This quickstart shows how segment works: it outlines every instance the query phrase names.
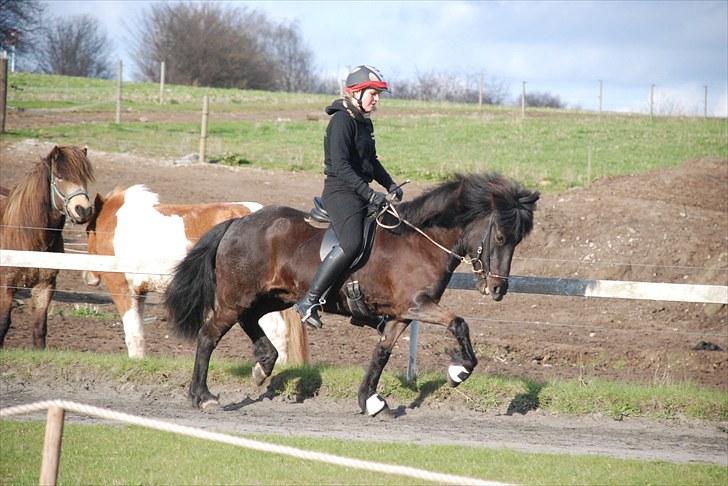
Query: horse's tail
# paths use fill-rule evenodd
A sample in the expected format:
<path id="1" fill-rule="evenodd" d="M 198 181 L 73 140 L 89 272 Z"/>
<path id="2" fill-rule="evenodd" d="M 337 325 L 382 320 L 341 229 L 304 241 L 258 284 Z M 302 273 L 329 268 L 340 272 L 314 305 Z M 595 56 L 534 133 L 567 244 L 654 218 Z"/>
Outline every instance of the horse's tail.
<path id="1" fill-rule="evenodd" d="M 189 338 L 195 337 L 202 326 L 207 315 L 214 305 L 216 285 L 215 272 L 215 263 L 218 246 L 223 236 L 233 220 L 227 220 L 213 227 L 199 240 L 187 255 L 175 268 L 173 277 L 165 293 L 164 302 L 173 326 L 180 335 Z"/>

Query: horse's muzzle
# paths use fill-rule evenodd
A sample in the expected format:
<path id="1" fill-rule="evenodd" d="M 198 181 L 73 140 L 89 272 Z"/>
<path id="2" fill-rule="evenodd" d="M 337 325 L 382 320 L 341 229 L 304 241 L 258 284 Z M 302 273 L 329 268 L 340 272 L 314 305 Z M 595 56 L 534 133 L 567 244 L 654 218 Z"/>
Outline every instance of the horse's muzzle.
<path id="1" fill-rule="evenodd" d="M 93 213 L 93 208 L 89 206 L 75 205 L 69 215 L 75 224 L 83 224 L 89 221 Z"/>
<path id="2" fill-rule="evenodd" d="M 501 301 L 506 294 L 508 289 L 508 278 L 489 276 L 489 277 L 478 280 L 476 285 L 481 294 L 486 295 L 490 295 L 494 301 Z"/>

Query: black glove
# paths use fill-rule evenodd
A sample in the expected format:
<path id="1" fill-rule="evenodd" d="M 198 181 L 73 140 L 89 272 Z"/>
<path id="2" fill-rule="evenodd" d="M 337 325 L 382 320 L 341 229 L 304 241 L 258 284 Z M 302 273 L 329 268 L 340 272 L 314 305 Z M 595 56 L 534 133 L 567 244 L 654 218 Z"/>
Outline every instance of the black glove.
<path id="1" fill-rule="evenodd" d="M 386 201 L 387 194 L 380 192 L 373 191 L 369 199 L 369 204 L 373 205 L 379 208 L 385 205 Z"/>
<path id="2" fill-rule="evenodd" d="M 389 193 L 389 200 L 392 201 L 392 200 L 398 202 L 402 201 L 403 197 L 403 192 L 402 188 L 397 185 L 396 183 L 392 183 L 388 189 Z"/>

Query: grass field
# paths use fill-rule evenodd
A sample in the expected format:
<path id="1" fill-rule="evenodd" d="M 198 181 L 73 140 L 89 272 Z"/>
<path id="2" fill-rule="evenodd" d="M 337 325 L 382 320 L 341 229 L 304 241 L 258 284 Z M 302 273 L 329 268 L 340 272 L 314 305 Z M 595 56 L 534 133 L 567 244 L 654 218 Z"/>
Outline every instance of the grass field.
<path id="1" fill-rule="evenodd" d="M 422 480 L 392 475 L 386 475 L 259 452 L 132 426 L 94 426 L 70 424 L 65 426 L 58 484 L 384 484 L 423 484 Z M 442 473 L 522 484 L 596 485 L 609 484 L 625 484 L 694 485 L 723 484 L 728 474 L 728 468 L 714 465 L 686 464 L 616 459 L 596 456 L 524 453 L 508 450 L 473 447 L 408 445 L 294 437 L 253 437 L 246 438 L 363 460 L 408 466 Z M 0 425 L 0 435 L 5 439 L 0 454 L 0 484 L 36 484 L 39 473 L 45 423 L 4 421 Z"/>
<path id="2" fill-rule="evenodd" d="M 455 172 L 496 171 L 548 192 L 584 185 L 599 177 L 636 173 L 677 164 L 699 157 L 728 158 L 728 124 L 725 119 L 679 118 L 654 118 L 636 115 L 590 113 L 562 110 L 530 109 L 524 120 L 517 109 L 500 107 L 396 100 L 386 98 L 376 116 L 377 148 L 383 163 L 396 177 L 438 181 Z M 11 109 L 55 111 L 60 118 L 64 112 L 108 112 L 108 122 L 61 124 L 49 127 L 14 130 L 2 137 L 10 140 L 32 138 L 89 146 L 92 150 L 131 152 L 155 157 L 176 158 L 198 151 L 202 97 L 207 93 L 211 99 L 209 124 L 208 159 L 292 171 L 321 171 L 323 155 L 322 142 L 326 121 L 322 110 L 335 96 L 169 86 L 165 105 L 157 104 L 158 85 L 150 83 L 129 83 L 124 86 L 124 121 L 119 126 L 113 123 L 115 107 L 115 81 L 12 73 L 8 104 Z M 167 113 L 168 122 L 139 121 L 145 113 Z M 252 119 L 230 121 L 230 114 L 253 114 Z M 309 120 L 303 113 L 319 114 Z M 190 115 L 180 122 L 181 112 Z"/>

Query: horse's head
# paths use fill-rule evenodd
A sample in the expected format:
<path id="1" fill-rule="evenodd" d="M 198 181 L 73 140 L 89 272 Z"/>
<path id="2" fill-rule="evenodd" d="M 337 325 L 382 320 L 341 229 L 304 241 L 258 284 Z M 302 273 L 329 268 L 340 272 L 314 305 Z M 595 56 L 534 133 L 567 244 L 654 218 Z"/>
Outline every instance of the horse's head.
<path id="1" fill-rule="evenodd" d="M 497 187 L 491 194 L 491 211 L 471 223 L 467 236 L 473 267 L 477 280 L 476 286 L 483 295 L 491 295 L 495 301 L 500 301 L 507 294 L 511 263 L 515 248 L 533 228 L 533 213 L 536 203 L 540 196 L 538 192 L 526 190 L 515 184 L 508 186 Z"/>
<path id="2" fill-rule="evenodd" d="M 92 167 L 87 157 L 87 149 L 73 146 L 55 146 L 46 159 L 48 168 L 51 204 L 58 211 L 75 223 L 80 224 L 87 222 L 93 213 L 93 209 L 87 191 L 88 182 L 94 179 Z"/>

